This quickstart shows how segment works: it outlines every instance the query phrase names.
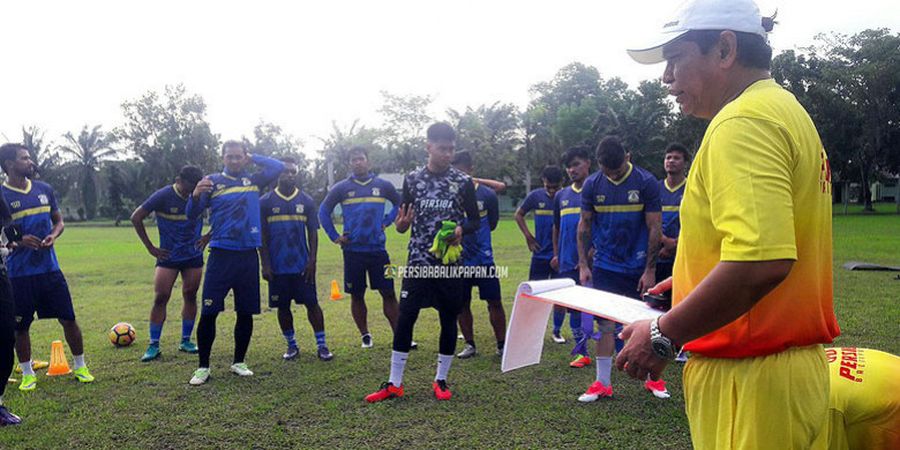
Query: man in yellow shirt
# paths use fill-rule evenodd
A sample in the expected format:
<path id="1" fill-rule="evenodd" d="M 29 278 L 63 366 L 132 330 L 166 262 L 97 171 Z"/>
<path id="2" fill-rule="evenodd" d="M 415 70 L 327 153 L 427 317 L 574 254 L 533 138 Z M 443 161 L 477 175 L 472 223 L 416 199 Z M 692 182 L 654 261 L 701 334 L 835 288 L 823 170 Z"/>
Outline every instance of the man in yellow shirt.
<path id="1" fill-rule="evenodd" d="M 867 450 L 887 450 L 900 448 L 900 374 L 900 357 L 887 353 L 869 349 L 846 347 L 826 349 L 826 354 L 830 371 L 830 387 L 829 418 L 827 428 L 820 436 L 816 446 L 832 449 Z"/>
<path id="2" fill-rule="evenodd" d="M 629 340 L 615 364 L 637 379 L 657 379 L 682 346 L 693 354 L 684 370 L 685 405 L 695 449 L 744 448 L 809 449 L 827 422 L 829 384 L 824 346 L 840 333 L 832 307 L 831 182 L 827 157 L 811 118 L 793 96 L 770 79 L 771 50 L 766 37 L 774 21 L 764 20 L 752 0 L 694 0 L 686 2 L 652 45 L 628 53 L 640 63 L 666 62 L 663 80 L 685 114 L 711 120 L 689 174 L 680 212 L 682 225 L 674 268 L 673 309 L 657 320 L 636 322 L 623 330 L 622 337 Z"/>

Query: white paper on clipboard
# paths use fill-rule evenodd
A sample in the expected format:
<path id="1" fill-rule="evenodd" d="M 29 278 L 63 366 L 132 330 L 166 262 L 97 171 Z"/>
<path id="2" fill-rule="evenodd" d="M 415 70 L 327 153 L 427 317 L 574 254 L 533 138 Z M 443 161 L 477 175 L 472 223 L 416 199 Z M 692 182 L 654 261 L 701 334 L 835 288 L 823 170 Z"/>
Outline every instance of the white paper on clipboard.
<path id="1" fill-rule="evenodd" d="M 521 283 L 517 292 L 507 329 L 505 346 L 501 364 L 501 371 L 505 372 L 540 362 L 547 326 L 554 305 L 564 306 L 624 324 L 629 324 L 639 320 L 652 319 L 664 313 L 651 308 L 641 301 L 595 289 L 578 286 L 570 279 L 531 281 Z"/>

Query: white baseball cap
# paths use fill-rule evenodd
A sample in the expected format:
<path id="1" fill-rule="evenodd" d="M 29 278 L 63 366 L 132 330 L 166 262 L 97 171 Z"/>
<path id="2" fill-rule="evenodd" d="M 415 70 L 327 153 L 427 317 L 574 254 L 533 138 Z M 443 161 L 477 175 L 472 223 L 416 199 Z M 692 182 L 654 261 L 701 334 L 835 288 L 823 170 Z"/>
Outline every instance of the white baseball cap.
<path id="1" fill-rule="evenodd" d="M 684 2 L 677 8 L 670 21 L 666 22 L 656 35 L 639 48 L 627 50 L 629 56 L 637 62 L 643 64 L 656 64 L 664 61 L 662 48 L 692 30 L 727 30 L 757 34 L 766 39 L 767 34 L 762 25 L 762 18 L 758 7 L 753 0 L 689 0 Z"/>

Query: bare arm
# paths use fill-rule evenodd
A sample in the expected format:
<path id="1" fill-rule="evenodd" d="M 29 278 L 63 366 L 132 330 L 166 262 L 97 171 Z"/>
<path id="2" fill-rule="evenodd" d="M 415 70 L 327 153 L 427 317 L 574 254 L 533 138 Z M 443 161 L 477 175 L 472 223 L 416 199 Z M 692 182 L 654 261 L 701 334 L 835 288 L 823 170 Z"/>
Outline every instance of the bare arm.
<path id="1" fill-rule="evenodd" d="M 149 216 L 150 212 L 140 206 L 133 211 L 130 220 L 139 238 L 149 253 L 153 256 L 159 259 L 166 259 L 170 253 L 166 250 L 160 249 L 153 244 L 148 235 L 143 221 Z"/>
<path id="2" fill-rule="evenodd" d="M 272 276 L 268 247 L 268 233 L 267 226 L 263 225 L 261 228 L 261 240 L 262 244 L 258 251 L 259 251 L 260 261 L 263 279 L 271 282 Z"/>
<path id="3" fill-rule="evenodd" d="M 647 212 L 645 215 L 645 220 L 648 230 L 648 241 L 645 270 L 638 284 L 637 288 L 638 292 L 642 293 L 653 286 L 656 282 L 655 277 L 657 261 L 659 253 L 660 240 L 661 236 L 661 212 Z"/>
<path id="4" fill-rule="evenodd" d="M 507 187 L 506 183 L 497 180 L 477 178 L 473 178 L 473 182 L 486 186 L 494 191 L 499 194 L 505 192 Z"/>
<path id="5" fill-rule="evenodd" d="M 540 248 L 535 238 L 528 228 L 525 218 L 525 212 L 521 208 L 517 208 L 515 215 L 515 220 L 521 232 L 525 238 L 528 247 L 531 252 L 535 252 Z"/>
<path id="6" fill-rule="evenodd" d="M 587 210 L 582 210 L 577 228 L 577 246 L 579 261 L 580 278 L 583 285 L 588 285 L 591 280 L 591 267 L 592 243 L 591 226 L 593 218 L 593 211 Z"/>
<path id="7" fill-rule="evenodd" d="M 318 236 L 317 227 L 309 223 L 307 225 L 307 236 L 309 252 L 307 265 L 304 272 L 307 282 L 312 283 L 315 279 L 317 260 Z"/>
<path id="8" fill-rule="evenodd" d="M 44 248 L 48 248 L 52 247 L 56 240 L 64 232 L 64 223 L 63 218 L 60 212 L 58 210 L 51 212 L 51 219 L 53 226 L 50 233 L 40 242 L 40 247 Z"/>

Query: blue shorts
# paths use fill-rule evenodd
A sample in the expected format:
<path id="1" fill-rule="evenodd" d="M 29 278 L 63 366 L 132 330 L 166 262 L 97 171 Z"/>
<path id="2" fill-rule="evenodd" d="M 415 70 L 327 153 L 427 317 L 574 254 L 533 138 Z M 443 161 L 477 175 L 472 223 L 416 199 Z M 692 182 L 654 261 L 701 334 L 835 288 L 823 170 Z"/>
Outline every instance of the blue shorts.
<path id="1" fill-rule="evenodd" d="M 237 251 L 213 248 L 210 252 L 203 284 L 203 290 L 201 315 L 216 314 L 224 311 L 224 301 L 229 291 L 233 291 L 236 312 L 246 314 L 260 314 L 260 306 L 259 260 L 256 250 L 245 250 Z"/>
<path id="2" fill-rule="evenodd" d="M 568 278 L 573 280 L 577 285 L 581 285 L 580 280 L 580 275 L 579 270 L 576 269 L 568 271 L 557 273 L 556 279 L 563 279 Z"/>
<path id="3" fill-rule="evenodd" d="M 368 273 L 369 287 L 373 290 L 388 290 L 393 291 L 394 287 L 393 279 L 385 277 L 385 266 L 390 265 L 390 259 L 387 251 L 361 252 L 343 251 L 344 267 L 344 291 L 351 294 L 363 294 L 367 288 L 366 277 Z"/>
<path id="4" fill-rule="evenodd" d="M 269 290 L 269 300 L 268 304 L 270 308 L 289 307 L 292 299 L 298 304 L 303 304 L 310 307 L 318 304 L 315 282 L 309 284 L 303 274 L 274 274 L 272 281 L 268 282 Z"/>
<path id="5" fill-rule="evenodd" d="M 202 268 L 204 263 L 202 255 L 197 257 L 185 260 L 176 261 L 162 260 L 157 260 L 156 267 L 171 269 L 179 271 L 192 268 Z"/>
<path id="6" fill-rule="evenodd" d="M 16 326 L 17 330 L 27 330 L 34 319 L 35 311 L 40 319 L 55 318 L 62 320 L 75 320 L 75 315 L 72 300 L 66 280 L 61 271 L 55 271 L 47 273 L 28 276 L 10 278 L 15 304 Z"/>
<path id="7" fill-rule="evenodd" d="M 472 290 L 474 287 L 478 287 L 480 300 L 493 301 L 501 301 L 501 289 L 499 279 L 495 277 L 473 278 L 464 279 L 464 289 L 463 298 L 467 303 L 471 301 L 472 297 Z"/>
<path id="8" fill-rule="evenodd" d="M 541 259 L 532 257 L 529 272 L 529 280 L 545 280 L 555 278 L 556 272 L 550 267 L 550 259 Z"/>
<path id="9" fill-rule="evenodd" d="M 594 267 L 592 271 L 592 282 L 593 288 L 631 298 L 641 300 L 640 294 L 637 289 L 641 276 L 640 274 L 636 275 L 618 273 Z"/>
<path id="10" fill-rule="evenodd" d="M 657 262 L 656 273 L 656 282 L 658 283 L 672 276 L 673 272 L 673 268 L 674 262 Z"/>

